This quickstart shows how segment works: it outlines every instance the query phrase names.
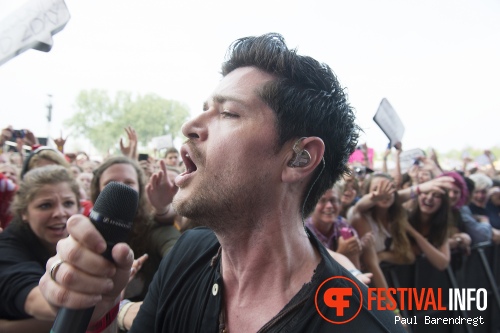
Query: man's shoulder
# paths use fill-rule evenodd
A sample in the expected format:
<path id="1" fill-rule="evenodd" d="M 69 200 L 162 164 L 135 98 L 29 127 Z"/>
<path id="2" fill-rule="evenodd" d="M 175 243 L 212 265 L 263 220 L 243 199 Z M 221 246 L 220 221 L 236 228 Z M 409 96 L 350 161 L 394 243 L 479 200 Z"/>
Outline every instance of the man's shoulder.
<path id="1" fill-rule="evenodd" d="M 213 256 L 217 251 L 220 245 L 214 233 L 211 229 L 204 227 L 199 227 L 185 231 L 181 235 L 172 249 L 169 253 L 173 260 L 188 260 L 190 261 L 198 259 L 203 256 Z"/>
<path id="2" fill-rule="evenodd" d="M 188 230 L 183 233 L 179 239 L 182 242 L 191 246 L 200 247 L 210 246 L 218 243 L 215 233 L 210 229 L 206 227 L 196 227 L 196 228 Z"/>

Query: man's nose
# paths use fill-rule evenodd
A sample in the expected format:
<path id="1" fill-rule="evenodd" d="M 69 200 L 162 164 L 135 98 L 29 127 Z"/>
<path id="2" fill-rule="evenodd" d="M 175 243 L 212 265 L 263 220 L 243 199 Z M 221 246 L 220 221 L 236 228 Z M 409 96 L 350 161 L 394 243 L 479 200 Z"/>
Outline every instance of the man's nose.
<path id="1" fill-rule="evenodd" d="M 183 125 L 181 130 L 184 136 L 190 139 L 196 139 L 205 140 L 208 134 L 207 130 L 206 125 L 208 118 L 208 112 L 204 112 L 199 115 L 188 121 Z"/>

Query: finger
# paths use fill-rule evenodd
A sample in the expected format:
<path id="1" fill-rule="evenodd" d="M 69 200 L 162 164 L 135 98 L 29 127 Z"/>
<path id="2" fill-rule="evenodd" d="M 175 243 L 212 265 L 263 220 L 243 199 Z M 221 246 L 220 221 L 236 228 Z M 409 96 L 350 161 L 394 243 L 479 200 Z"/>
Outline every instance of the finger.
<path id="1" fill-rule="evenodd" d="M 166 179 L 167 177 L 166 178 L 166 173 L 161 170 L 157 172 L 156 185 L 159 186 L 161 184 L 162 180 L 165 180 L 165 182 L 168 182 L 168 179 Z"/>
<path id="2" fill-rule="evenodd" d="M 150 182 L 152 186 L 152 189 L 154 189 L 159 186 L 160 180 L 159 182 L 160 178 L 160 176 L 159 178 L 158 172 L 154 174 L 151 177 Z"/>
<path id="3" fill-rule="evenodd" d="M 74 309 L 83 308 L 89 308 L 93 306 L 102 299 L 102 296 L 98 294 L 84 294 L 72 291 L 60 285 L 51 279 L 47 271 L 41 278 L 39 283 L 40 289 L 44 297 L 51 305 L 59 307 L 76 308 Z"/>
<path id="4" fill-rule="evenodd" d="M 167 171 L 166 164 L 164 160 L 162 158 L 160 161 L 160 168 L 166 175 Z"/>
<path id="5" fill-rule="evenodd" d="M 88 218 L 80 214 L 76 214 L 69 218 L 67 222 L 67 229 L 72 238 L 87 248 L 95 252 L 99 253 L 103 253 L 106 249 L 107 245 L 103 237 Z"/>
<path id="6" fill-rule="evenodd" d="M 119 145 L 120 145 L 120 149 L 123 150 L 125 148 L 123 144 L 123 138 L 120 138 Z"/>
<path id="7" fill-rule="evenodd" d="M 60 258 L 68 265 L 73 266 L 73 268 L 77 269 L 86 274 L 104 278 L 105 277 L 114 276 L 116 269 L 112 263 L 106 259 L 100 254 L 86 248 L 79 243 L 71 236 L 57 243 L 57 252 Z"/>
<path id="8" fill-rule="evenodd" d="M 132 265 L 134 261 L 134 256 L 133 252 L 130 248 L 126 243 L 118 243 L 113 247 L 112 251 L 112 255 L 115 265 L 116 269 L 116 273 L 113 278 L 115 284 L 113 289 L 110 293 L 111 295 L 118 294 L 123 290 L 127 284 L 129 280 Z"/>
<path id="9" fill-rule="evenodd" d="M 84 294 L 91 294 L 98 295 L 109 292 L 113 289 L 114 285 L 112 280 L 109 278 L 87 274 L 76 269 L 67 262 L 64 262 L 59 265 L 52 277 L 58 284 L 65 288 L 71 288 L 72 291 Z M 55 261 L 59 260 L 58 258 L 54 257 L 47 262 L 46 269 L 49 273 Z"/>

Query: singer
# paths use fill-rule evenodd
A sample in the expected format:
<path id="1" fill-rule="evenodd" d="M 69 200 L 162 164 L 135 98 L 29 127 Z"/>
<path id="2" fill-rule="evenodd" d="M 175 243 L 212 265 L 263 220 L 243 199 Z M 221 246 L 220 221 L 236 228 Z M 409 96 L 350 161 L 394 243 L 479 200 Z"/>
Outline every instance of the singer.
<path id="1" fill-rule="evenodd" d="M 188 139 L 179 152 L 188 170 L 177 177 L 174 183 L 180 188 L 174 198 L 173 205 L 177 213 L 208 227 L 195 229 L 184 233 L 170 253 L 164 258 L 130 332 L 332 332 L 406 332 L 399 324 L 395 324 L 393 312 L 368 311 L 366 307 L 367 288 L 361 285 L 357 289 L 365 301 L 362 305 L 359 298 L 326 301 L 317 308 L 315 304 L 316 291 L 323 281 L 334 276 L 355 278 L 333 259 L 304 225 L 304 219 L 313 209 L 319 198 L 347 169 L 348 158 L 357 145 L 358 131 L 354 114 L 343 89 L 328 66 L 288 48 L 282 36 L 272 33 L 261 36 L 242 38 L 232 44 L 222 68 L 223 78 L 203 106 L 203 113 L 183 125 L 183 133 Z M 114 265 L 102 258 L 105 243 L 88 219 L 78 215 L 67 222 L 70 237 L 59 242 L 57 255 L 48 261 L 47 268 L 59 260 L 64 260 L 57 275 L 51 280 L 49 269 L 40 281 L 40 287 L 47 300 L 56 307 L 84 308 L 96 305 L 90 324 L 102 323 L 99 332 L 116 332 L 116 320 L 105 314 L 114 309 L 126 284 L 133 259 L 132 250 L 125 244 L 117 244 L 113 249 Z M 336 325 L 324 319 L 359 307 L 355 319 Z M 347 288 L 341 279 L 334 287 Z"/>

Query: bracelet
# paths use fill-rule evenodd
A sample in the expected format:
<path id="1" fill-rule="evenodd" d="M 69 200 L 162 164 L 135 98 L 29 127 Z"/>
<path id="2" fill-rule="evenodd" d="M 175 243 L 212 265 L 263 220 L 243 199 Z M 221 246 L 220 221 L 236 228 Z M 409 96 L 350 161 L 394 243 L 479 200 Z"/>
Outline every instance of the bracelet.
<path id="1" fill-rule="evenodd" d="M 415 191 L 414 190 L 415 186 L 411 186 L 410 189 L 410 199 L 415 199 L 416 197 Z"/>
<path id="2" fill-rule="evenodd" d="M 361 271 L 355 268 L 351 269 L 349 271 L 353 276 L 357 276 L 358 275 L 363 274 Z"/>
<path id="3" fill-rule="evenodd" d="M 170 204 L 169 204 L 166 211 L 162 213 L 158 214 L 159 213 L 155 213 L 155 216 L 159 217 L 162 216 L 166 215 L 170 210 Z"/>
<path id="4" fill-rule="evenodd" d="M 129 302 L 124 305 L 123 305 L 119 311 L 117 319 L 118 327 L 120 330 L 127 331 L 126 327 L 125 329 L 124 320 L 126 315 L 130 307 L 136 303 L 134 302 L 130 302 L 129 300 Z"/>
<path id="5" fill-rule="evenodd" d="M 99 333 L 105 330 L 116 318 L 118 313 L 119 307 L 119 303 L 118 303 L 107 313 L 98 321 L 92 324 L 87 327 L 86 333 Z"/>

